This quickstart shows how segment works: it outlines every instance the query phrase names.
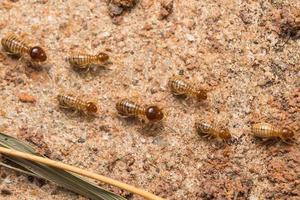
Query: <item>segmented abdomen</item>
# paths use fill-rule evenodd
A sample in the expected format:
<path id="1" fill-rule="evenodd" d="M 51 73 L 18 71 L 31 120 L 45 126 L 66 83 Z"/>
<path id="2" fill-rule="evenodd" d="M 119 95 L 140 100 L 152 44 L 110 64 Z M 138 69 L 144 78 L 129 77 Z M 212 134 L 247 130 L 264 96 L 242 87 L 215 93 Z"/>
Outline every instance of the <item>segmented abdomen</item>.
<path id="1" fill-rule="evenodd" d="M 125 116 L 136 116 L 144 113 L 144 109 L 139 105 L 132 101 L 128 99 L 123 99 L 116 104 L 116 108 L 119 114 Z"/>
<path id="2" fill-rule="evenodd" d="M 217 130 L 213 127 L 214 126 L 210 124 L 205 122 L 198 122 L 200 123 L 196 123 L 196 128 L 199 133 L 204 134 L 211 135 L 217 137 Z"/>
<path id="3" fill-rule="evenodd" d="M 63 106 L 76 109 L 79 110 L 84 111 L 86 107 L 85 105 L 87 105 L 82 100 L 78 99 L 75 97 L 71 95 L 59 94 L 57 98 L 60 104 Z"/>
<path id="4" fill-rule="evenodd" d="M 278 130 L 273 127 L 272 125 L 265 123 L 256 123 L 258 124 L 254 124 L 251 129 L 254 136 L 264 138 L 277 137 L 278 135 Z"/>
<path id="5" fill-rule="evenodd" d="M 176 94 L 180 94 L 178 95 L 184 94 L 191 93 L 193 90 L 192 86 L 184 80 L 180 79 L 182 78 L 173 77 L 171 79 L 170 77 L 169 84 L 168 82 L 170 89 Z"/>
<path id="6" fill-rule="evenodd" d="M 96 56 L 92 55 L 83 54 L 81 55 L 76 55 L 68 57 L 68 59 L 67 59 L 70 64 L 74 66 L 81 67 L 86 67 L 86 66 L 91 64 L 96 61 Z"/>
<path id="7" fill-rule="evenodd" d="M 1 43 L 5 50 L 6 50 L 12 53 L 17 54 L 25 54 L 29 52 L 30 48 L 29 46 L 19 39 L 16 35 L 12 34 L 4 38 L 2 38 Z"/>

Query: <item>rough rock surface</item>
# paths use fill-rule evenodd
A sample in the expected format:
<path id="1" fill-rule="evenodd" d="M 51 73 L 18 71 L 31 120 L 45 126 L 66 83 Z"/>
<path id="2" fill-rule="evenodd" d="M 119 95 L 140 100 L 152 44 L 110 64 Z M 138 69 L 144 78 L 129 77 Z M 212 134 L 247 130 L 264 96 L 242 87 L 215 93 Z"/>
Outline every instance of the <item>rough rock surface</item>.
<path id="1" fill-rule="evenodd" d="M 1 0 L 0 5 L 0 36 L 13 32 L 23 35 L 26 40 L 46 48 L 49 60 L 48 67 L 40 72 L 28 67 L 20 60 L 13 60 L 0 50 L 0 130 L 24 140 L 36 147 L 38 151 L 52 158 L 132 184 L 169 199 L 300 199 L 300 152 L 299 147 L 300 113 L 300 60 L 299 19 L 300 1 L 296 0 L 221 1 L 209 0 L 173 1 L 171 6 L 164 6 L 166 1 L 141 0 L 131 9 L 116 18 L 110 18 L 107 1 L 92 1 L 84 0 L 54 1 L 41 0 L 18 1 Z M 85 199 L 51 184 L 1 167 L 1 186 L 0 199 Z M 123 119 L 116 116 L 114 104 L 120 98 L 138 95 L 144 104 L 157 103 L 166 110 L 165 129 L 149 134 L 141 129 L 141 121 Z M 60 90 L 77 91 L 97 101 L 101 112 L 98 118 L 92 119 L 66 112 L 58 107 L 55 97 Z M 180 71 L 195 84 L 211 89 L 208 101 L 198 104 L 192 101 L 173 97 L 166 88 L 167 79 Z M 64 59 L 72 51 L 96 53 L 102 50 L 110 55 L 111 64 L 95 73 L 81 74 L 71 69 Z M 264 142 L 251 137 L 249 130 L 251 123 L 264 121 L 280 126 L 288 126 L 296 131 L 295 139 L 288 144 L 280 141 Z M 228 127 L 237 140 L 225 145 L 197 136 L 193 123 L 199 118 L 210 120 Z M 35 97 L 35 103 L 23 103 L 17 96 L 22 91 Z M 142 199 L 127 192 L 109 186 L 103 186 L 132 199 Z"/>

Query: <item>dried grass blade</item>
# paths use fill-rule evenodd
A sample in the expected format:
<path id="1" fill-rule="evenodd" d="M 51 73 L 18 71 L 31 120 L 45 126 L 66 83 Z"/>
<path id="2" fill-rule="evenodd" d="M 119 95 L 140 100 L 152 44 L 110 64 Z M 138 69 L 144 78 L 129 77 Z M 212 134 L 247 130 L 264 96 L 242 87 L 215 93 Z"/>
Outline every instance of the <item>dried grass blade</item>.
<path id="1" fill-rule="evenodd" d="M 104 189 L 78 176 L 60 169 L 53 168 L 46 165 L 34 162 L 19 158 L 15 158 L 10 156 L 5 156 L 10 160 L 20 166 L 40 177 L 50 181 L 54 182 L 59 185 L 74 192 L 95 200 L 125 200 L 125 198 Z M 40 156 L 32 147 L 25 143 L 17 139 L 7 135 L 0 133 L 0 146 Z"/>

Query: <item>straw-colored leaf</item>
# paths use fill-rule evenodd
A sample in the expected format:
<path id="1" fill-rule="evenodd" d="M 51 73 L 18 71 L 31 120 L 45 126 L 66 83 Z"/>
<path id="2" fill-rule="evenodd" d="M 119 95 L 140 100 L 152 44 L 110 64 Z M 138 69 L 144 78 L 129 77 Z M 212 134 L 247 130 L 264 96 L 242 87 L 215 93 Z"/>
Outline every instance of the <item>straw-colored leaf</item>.
<path id="1" fill-rule="evenodd" d="M 53 182 L 65 188 L 89 198 L 96 200 L 125 200 L 125 198 L 113 193 L 106 190 L 74 174 L 67 172 L 63 170 L 52 167 L 42 164 L 30 161 L 23 159 L 10 156 L 4 156 L 8 159 L 18 165 L 15 166 L 6 166 L 13 169 L 29 174 L 33 174 L 37 176 Z M 0 146 L 40 156 L 32 147 L 25 143 L 17 139 L 7 135 L 0 133 Z M 0 165 L 8 165 L 4 163 L 0 163 Z M 21 167 L 15 167 L 19 165 Z"/>
<path id="2" fill-rule="evenodd" d="M 20 166 L 16 166 L 16 164 L 14 165 L 8 164 L 1 161 L 0 164 L 2 166 L 13 170 L 18 171 L 22 173 L 26 174 L 30 176 L 35 176 L 33 177 L 42 178 L 38 176 L 37 175 L 32 173 L 29 171 L 28 171 Z"/>

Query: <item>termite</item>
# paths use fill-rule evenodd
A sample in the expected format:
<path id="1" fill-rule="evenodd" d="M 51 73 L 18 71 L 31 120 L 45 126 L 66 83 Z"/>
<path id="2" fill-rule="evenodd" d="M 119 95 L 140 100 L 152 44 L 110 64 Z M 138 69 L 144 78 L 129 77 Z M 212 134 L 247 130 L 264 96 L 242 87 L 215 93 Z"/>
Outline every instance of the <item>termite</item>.
<path id="1" fill-rule="evenodd" d="M 66 108 L 73 109 L 73 110 L 81 112 L 87 115 L 96 115 L 98 110 L 98 108 L 95 102 L 91 101 L 86 101 L 75 96 L 71 94 L 64 94 L 62 93 L 57 96 L 58 103 L 59 102 L 60 107 Z"/>
<path id="2" fill-rule="evenodd" d="M 47 57 L 45 51 L 39 46 L 32 46 L 28 44 L 14 34 L 11 34 L 1 39 L 1 43 L 5 51 L 9 54 L 15 55 L 23 57 L 27 55 L 31 58 L 31 61 L 36 62 L 43 62 L 47 60 Z"/>
<path id="3" fill-rule="evenodd" d="M 139 116 L 145 117 L 151 122 L 158 122 L 162 120 L 164 116 L 163 112 L 162 111 L 158 106 L 154 105 L 144 107 L 133 101 L 129 99 L 123 99 L 116 103 L 116 108 L 118 112 L 121 116 L 128 117 L 134 116 L 135 117 L 141 117 Z"/>
<path id="4" fill-rule="evenodd" d="M 78 54 L 70 55 L 70 56 L 66 58 L 66 60 L 71 66 L 76 68 L 79 69 L 84 69 L 89 70 L 93 64 L 102 64 L 109 60 L 109 56 L 105 53 L 101 52 L 95 55 L 85 54 Z"/>
<path id="5" fill-rule="evenodd" d="M 232 137 L 228 128 L 220 128 L 215 126 L 217 125 L 211 124 L 207 122 L 201 121 L 203 122 L 197 122 L 195 123 L 195 127 L 199 135 L 203 134 L 209 136 L 215 137 L 215 138 L 223 140 L 228 140 L 232 138 Z"/>
<path id="6" fill-rule="evenodd" d="M 179 76 L 173 76 L 169 79 L 168 84 L 168 86 L 173 94 L 176 95 L 185 95 L 196 98 L 199 101 L 206 100 L 207 98 L 207 91 L 203 89 L 198 89 L 195 87 L 190 83 L 181 77 Z"/>
<path id="7" fill-rule="evenodd" d="M 266 123 L 256 123 L 258 124 L 254 124 L 251 129 L 252 132 L 255 137 L 271 139 L 272 138 L 280 138 L 284 140 L 286 140 L 291 138 L 294 136 L 294 132 L 290 129 L 286 127 L 282 128 L 278 128 L 270 124 Z"/>

